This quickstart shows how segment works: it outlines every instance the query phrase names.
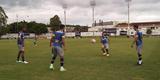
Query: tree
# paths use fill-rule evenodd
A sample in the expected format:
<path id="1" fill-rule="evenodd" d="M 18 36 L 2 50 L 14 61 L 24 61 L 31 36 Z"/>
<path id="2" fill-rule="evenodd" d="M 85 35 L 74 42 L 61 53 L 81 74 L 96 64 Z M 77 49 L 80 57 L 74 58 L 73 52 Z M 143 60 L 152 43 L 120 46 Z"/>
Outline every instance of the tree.
<path id="1" fill-rule="evenodd" d="M 7 19 L 8 17 L 5 12 L 3 8 L 0 6 L 0 27 L 6 27 L 7 23 Z"/>
<path id="2" fill-rule="evenodd" d="M 12 23 L 8 25 L 9 31 L 9 33 L 17 33 L 24 27 L 28 28 L 27 29 L 27 32 L 30 33 L 35 33 L 37 35 L 44 34 L 42 33 L 47 33 L 48 32 L 47 25 L 40 23 L 36 23 L 35 21 L 31 22 L 29 22 L 29 23 L 25 21 L 23 21 L 16 23 L 17 22 L 13 23 Z"/>
<path id="3" fill-rule="evenodd" d="M 50 26 L 53 31 L 57 30 L 58 29 L 60 28 L 58 27 L 62 24 L 60 19 L 58 15 L 55 15 L 54 17 L 50 19 Z"/>
<path id="4" fill-rule="evenodd" d="M 147 32 L 146 33 L 150 36 L 152 34 L 152 30 L 151 29 L 147 29 Z"/>
<path id="5" fill-rule="evenodd" d="M 27 27 L 27 25 L 28 23 L 24 21 L 20 21 L 22 22 L 17 22 L 19 23 L 15 22 L 8 25 L 9 31 L 9 33 L 17 33 L 24 27 L 28 28 Z"/>
<path id="6" fill-rule="evenodd" d="M 1 37 L 1 36 L 6 34 L 8 32 L 8 28 L 4 27 L 0 27 L 0 39 Z"/>

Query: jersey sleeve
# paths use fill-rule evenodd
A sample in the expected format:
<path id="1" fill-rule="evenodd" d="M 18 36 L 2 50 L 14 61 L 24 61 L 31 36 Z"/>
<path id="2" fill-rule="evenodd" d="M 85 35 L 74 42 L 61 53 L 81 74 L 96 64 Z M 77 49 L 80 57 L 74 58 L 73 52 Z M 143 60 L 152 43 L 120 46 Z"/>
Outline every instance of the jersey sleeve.
<path id="1" fill-rule="evenodd" d="M 62 33 L 62 38 L 65 38 L 65 33 Z"/>

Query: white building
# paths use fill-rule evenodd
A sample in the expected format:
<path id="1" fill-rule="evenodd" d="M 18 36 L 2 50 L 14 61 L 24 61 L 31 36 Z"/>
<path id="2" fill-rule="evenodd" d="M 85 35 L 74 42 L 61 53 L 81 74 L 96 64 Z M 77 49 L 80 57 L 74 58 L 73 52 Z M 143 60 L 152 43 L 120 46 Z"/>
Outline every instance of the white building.
<path id="1" fill-rule="evenodd" d="M 103 24 L 101 23 L 96 23 L 94 27 L 89 28 L 89 30 L 87 31 L 92 32 L 103 32 L 101 31 L 106 30 L 112 33 L 113 31 L 113 34 L 116 29 L 116 31 L 115 35 L 118 35 L 116 36 L 121 35 L 127 35 L 128 32 L 130 34 L 128 35 L 132 35 L 136 32 L 133 30 L 133 25 L 137 25 L 139 26 L 139 30 L 145 35 L 148 29 L 151 29 L 152 31 L 152 35 L 160 35 L 160 21 L 158 22 L 138 22 L 132 23 L 130 24 L 130 28 L 128 31 L 128 24 L 124 22 L 112 21 L 108 22 L 103 22 Z M 110 30 L 112 31 L 109 31 Z"/>
<path id="2" fill-rule="evenodd" d="M 105 22 L 93 24 L 95 26 L 90 28 L 87 30 L 90 32 L 100 32 L 104 30 L 104 29 L 111 28 L 115 28 L 115 26 L 120 22 L 114 21 L 107 21 L 109 22 Z"/>

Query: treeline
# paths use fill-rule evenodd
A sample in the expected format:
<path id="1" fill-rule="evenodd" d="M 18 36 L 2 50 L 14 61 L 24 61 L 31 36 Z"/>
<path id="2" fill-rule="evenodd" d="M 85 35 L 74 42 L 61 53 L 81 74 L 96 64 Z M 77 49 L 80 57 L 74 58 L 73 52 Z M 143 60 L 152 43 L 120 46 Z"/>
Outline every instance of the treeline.
<path id="1" fill-rule="evenodd" d="M 30 22 L 28 22 L 24 21 L 11 23 L 6 26 L 8 27 L 0 27 L 0 38 L 3 34 L 4 35 L 7 33 L 18 33 L 24 26 L 27 30 L 27 33 L 35 33 L 37 35 L 44 34 L 42 33 L 47 33 L 48 31 L 47 27 L 52 27 L 50 28 L 54 31 L 58 30 L 60 25 L 62 25 L 62 23 L 58 15 L 53 16 L 55 17 L 50 18 L 50 24 L 48 25 L 42 23 L 38 23 L 34 21 Z M 88 27 L 87 26 L 73 25 L 65 25 L 68 27 L 74 27 L 74 31 L 79 31 L 84 32 L 82 31 L 86 32 L 88 29 L 87 29 Z"/>
<path id="2" fill-rule="evenodd" d="M 35 21 L 31 22 L 22 21 L 20 22 L 15 22 L 7 25 L 8 31 L 7 33 L 18 33 L 24 26 L 26 28 L 28 33 L 34 33 L 38 35 L 41 34 L 49 32 L 48 31 L 47 27 L 49 27 L 45 24 L 41 23 L 36 23 Z"/>

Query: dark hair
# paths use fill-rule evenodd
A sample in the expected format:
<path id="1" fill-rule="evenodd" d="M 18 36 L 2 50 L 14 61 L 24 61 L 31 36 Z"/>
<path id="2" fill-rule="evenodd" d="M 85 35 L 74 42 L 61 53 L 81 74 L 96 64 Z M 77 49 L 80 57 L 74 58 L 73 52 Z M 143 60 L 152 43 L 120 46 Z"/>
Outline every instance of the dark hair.
<path id="1" fill-rule="evenodd" d="M 137 25 L 133 25 L 133 27 L 138 29 L 139 26 Z"/>
<path id="2" fill-rule="evenodd" d="M 59 29 L 62 30 L 60 29 L 64 29 L 65 26 L 64 25 L 60 25 Z"/>

